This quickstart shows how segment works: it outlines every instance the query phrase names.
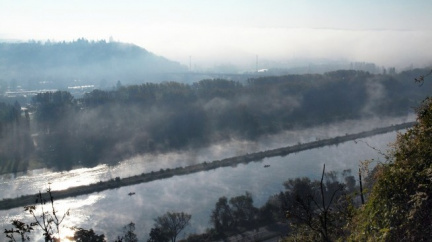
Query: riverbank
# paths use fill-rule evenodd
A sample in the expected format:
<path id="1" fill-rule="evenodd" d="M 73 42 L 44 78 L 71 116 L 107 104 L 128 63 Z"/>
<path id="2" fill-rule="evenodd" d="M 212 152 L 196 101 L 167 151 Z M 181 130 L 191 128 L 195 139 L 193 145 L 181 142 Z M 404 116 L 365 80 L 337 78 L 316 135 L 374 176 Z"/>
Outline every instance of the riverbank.
<path id="1" fill-rule="evenodd" d="M 206 162 L 199 164 L 171 169 L 162 169 L 156 172 L 144 173 L 143 174 L 124 178 L 117 177 L 108 181 L 100 182 L 93 184 L 75 187 L 60 191 L 52 191 L 54 198 L 59 199 L 83 195 L 110 189 L 114 189 L 122 187 L 156 180 L 169 178 L 178 175 L 185 175 L 197 172 L 215 169 L 220 167 L 233 166 L 238 164 L 259 161 L 265 158 L 277 156 L 284 156 L 293 153 L 330 145 L 334 145 L 348 141 L 399 130 L 409 128 L 415 123 L 411 122 L 372 130 L 353 134 L 349 134 L 333 138 L 320 140 L 312 142 L 285 147 L 238 156 L 221 160 L 217 160 L 210 162 Z M 0 210 L 4 210 L 34 204 L 36 194 L 10 199 L 5 199 L 0 202 Z"/>
<path id="2" fill-rule="evenodd" d="M 5 163 L 3 163 L 0 168 L 0 175 L 9 174 L 11 173 L 16 174 L 24 173 L 30 170 L 41 169 L 46 167 L 43 163 L 39 162 L 33 158 L 32 157 L 29 161 L 22 163 L 16 162 L 11 160 L 7 160 L 1 161 Z"/>

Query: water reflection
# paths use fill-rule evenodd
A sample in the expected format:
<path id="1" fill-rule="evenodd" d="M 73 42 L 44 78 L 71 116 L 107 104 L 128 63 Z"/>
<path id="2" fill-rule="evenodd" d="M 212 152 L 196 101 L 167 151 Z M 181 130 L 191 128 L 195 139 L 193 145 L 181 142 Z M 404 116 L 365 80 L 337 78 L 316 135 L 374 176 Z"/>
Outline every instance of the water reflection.
<path id="1" fill-rule="evenodd" d="M 414 120 L 415 115 L 405 117 L 381 119 L 376 118 L 372 119 L 357 121 L 346 121 L 331 125 L 325 125 L 307 129 L 283 132 L 279 134 L 263 137 L 256 141 L 232 140 L 196 150 L 188 150 L 180 152 L 173 152 L 162 154 L 148 154 L 139 156 L 120 162 L 117 166 L 111 167 L 104 165 L 100 165 L 93 168 L 82 168 L 64 172 L 54 172 L 48 169 L 42 169 L 30 171 L 26 173 L 0 175 L 0 190 L 1 198 L 12 198 L 27 194 L 34 194 L 41 190 L 44 191 L 51 185 L 52 190 L 60 190 L 75 186 L 85 185 L 96 182 L 109 180 L 117 177 L 126 177 L 163 169 L 189 165 L 209 161 L 216 160 L 258 151 L 278 148 L 284 146 L 293 145 L 299 142 L 303 143 L 342 135 L 349 133 L 356 133 L 379 127 L 383 127 L 391 125 Z"/>
<path id="2" fill-rule="evenodd" d="M 10 175 L 4 175 L 0 177 L 0 189 L 2 191 L 2 198 L 16 197 L 27 194 L 34 194 L 40 191 L 45 191 L 50 186 L 54 190 L 62 190 L 74 186 L 84 185 L 97 182 L 101 180 L 107 179 L 107 170 L 109 170 L 108 166 L 104 165 L 101 165 L 94 168 L 86 168 L 76 169 L 66 172 L 52 172 L 48 169 L 42 169 L 30 171 L 25 175 L 14 177 Z"/>
<path id="3" fill-rule="evenodd" d="M 171 178 L 135 185 L 74 198 L 57 201 L 58 207 L 62 209 L 71 208 L 71 216 L 64 223 L 65 227 L 75 226 L 94 229 L 97 234 L 104 233 L 110 242 L 120 234 L 122 227 L 132 221 L 136 224 L 136 229 L 139 239 L 145 241 L 153 224 L 154 218 L 168 211 L 182 211 L 192 214 L 191 226 L 185 233 L 203 232 L 209 225 L 210 214 L 218 198 L 222 196 L 232 197 L 240 195 L 247 191 L 252 193 L 255 206 L 262 206 L 270 195 L 277 193 L 283 189 L 282 183 L 289 178 L 304 176 L 318 179 L 324 162 L 328 171 L 332 170 L 357 169 L 359 161 L 367 159 L 383 159 L 375 150 L 371 149 L 369 145 L 384 151 L 388 143 L 394 140 L 396 136 L 396 132 L 385 134 L 363 139 L 364 142 L 348 142 L 335 146 L 324 147 L 288 155 L 284 157 L 275 157 L 262 160 L 264 161 L 238 165 L 234 167 L 226 167 L 204 172 L 200 172 L 183 176 L 175 176 Z M 12 218 L 21 218 L 23 209 L 13 209 L 6 211 L 0 211 L 2 225 L 9 224 Z M 111 175 L 123 174 L 125 163 L 112 169 L 106 168 Z M 128 192 L 135 192 L 135 196 L 128 196 Z M 270 164 L 269 168 L 263 168 L 264 164 Z M 151 169 L 157 169 L 157 164 Z M 133 164 L 134 160 L 126 164 Z M 100 168 L 95 168 L 97 173 Z M 183 159 L 179 159 L 180 164 Z"/>

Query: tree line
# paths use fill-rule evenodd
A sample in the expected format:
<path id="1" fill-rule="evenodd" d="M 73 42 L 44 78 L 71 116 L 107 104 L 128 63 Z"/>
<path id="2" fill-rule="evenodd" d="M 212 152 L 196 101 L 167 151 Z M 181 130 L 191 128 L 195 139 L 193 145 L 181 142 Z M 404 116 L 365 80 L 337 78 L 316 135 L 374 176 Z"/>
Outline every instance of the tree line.
<path id="1" fill-rule="evenodd" d="M 22 109 L 19 103 L 11 104 L 1 103 L 0 108 L 0 142 L 11 149 L 0 149 L 1 167 L 4 171 L 23 170 L 37 163 L 62 170 L 69 169 L 75 166 L 92 166 L 102 163 L 113 164 L 125 158 L 142 153 L 190 149 L 233 138 L 253 140 L 265 135 L 277 133 L 281 131 L 351 119 L 358 119 L 374 116 L 389 116 L 408 115 L 426 94 L 425 88 L 419 89 L 402 81 L 420 71 L 416 70 L 396 75 L 375 75 L 359 71 L 339 71 L 318 75 L 292 75 L 276 77 L 263 77 L 251 79 L 244 83 L 221 79 L 204 80 L 191 84 L 184 84 L 175 82 L 151 83 L 128 86 L 119 85 L 117 89 L 108 91 L 96 90 L 86 94 L 81 98 L 74 98 L 69 92 L 63 91 L 40 93 L 33 97 L 31 104 Z"/>

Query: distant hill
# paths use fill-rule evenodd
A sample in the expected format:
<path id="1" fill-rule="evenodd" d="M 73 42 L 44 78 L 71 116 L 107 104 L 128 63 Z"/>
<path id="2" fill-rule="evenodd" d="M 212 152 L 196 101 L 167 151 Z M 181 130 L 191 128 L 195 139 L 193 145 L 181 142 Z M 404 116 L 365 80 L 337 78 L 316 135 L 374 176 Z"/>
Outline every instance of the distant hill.
<path id="1" fill-rule="evenodd" d="M 117 42 L 96 41 L 89 41 L 85 39 L 79 39 L 72 42 L 38 42 L 34 41 L 13 43 L 9 42 L 0 43 L 0 78 L 2 82 L 6 82 L 11 86 L 23 86 L 27 89 L 44 88 L 61 88 L 69 86 L 92 84 L 100 88 L 111 86 L 120 81 L 125 84 L 148 82 L 156 82 L 173 79 L 168 73 L 184 72 L 188 69 L 178 63 L 156 55 L 136 45 Z"/>

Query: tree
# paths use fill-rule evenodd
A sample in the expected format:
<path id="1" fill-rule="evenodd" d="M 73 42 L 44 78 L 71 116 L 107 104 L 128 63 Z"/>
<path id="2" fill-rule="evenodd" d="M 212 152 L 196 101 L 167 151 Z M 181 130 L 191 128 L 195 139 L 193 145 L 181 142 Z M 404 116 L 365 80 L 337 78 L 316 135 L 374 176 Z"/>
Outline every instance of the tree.
<path id="1" fill-rule="evenodd" d="M 136 234 L 134 233 L 135 229 L 135 224 L 132 222 L 130 222 L 130 223 L 124 226 L 123 229 L 123 236 L 118 236 L 116 242 L 137 242 L 138 240 Z"/>
<path id="2" fill-rule="evenodd" d="M 166 235 L 171 241 L 171 242 L 175 242 L 177 237 L 182 230 L 187 226 L 189 225 L 189 222 L 191 218 L 191 215 L 183 212 L 177 213 L 179 212 L 168 212 L 165 214 L 155 219 L 155 228 L 160 229 L 161 232 L 162 230 L 162 234 Z"/>
<path id="3" fill-rule="evenodd" d="M 164 234 L 162 230 L 159 228 L 152 228 L 150 234 L 149 233 L 150 239 L 149 237 L 148 242 L 169 242 L 169 239 L 166 234 Z"/>
<path id="4" fill-rule="evenodd" d="M 30 234 L 36 227 L 43 231 L 44 240 L 49 242 L 56 241 L 60 241 L 60 225 L 69 214 L 69 209 L 60 217 L 57 210 L 54 206 L 54 198 L 49 187 L 46 194 L 38 193 L 36 197 L 36 205 L 25 206 L 24 210 L 32 216 L 33 220 L 30 224 L 17 220 L 12 220 L 13 229 L 5 229 L 4 232 L 9 241 L 18 241 L 14 238 L 14 234 L 19 234 L 21 241 L 30 241 Z M 93 229 L 87 230 L 86 229 L 73 227 L 75 232 L 73 237 L 66 237 L 70 240 L 81 242 L 105 242 L 105 236 L 96 234 Z M 136 240 L 128 240 L 131 241 L 138 241 Z M 48 198 L 45 198 L 47 194 Z"/>
<path id="5" fill-rule="evenodd" d="M 247 226 L 251 225 L 255 221 L 257 212 L 258 212 L 258 209 L 253 206 L 253 200 L 251 194 L 247 192 L 243 195 L 231 198 L 230 201 L 232 213 L 234 217 L 234 221 L 236 226 Z"/>
<path id="6" fill-rule="evenodd" d="M 215 208 L 212 212 L 211 219 L 210 219 L 215 229 L 218 233 L 222 233 L 225 231 L 231 230 L 234 226 L 234 216 L 232 211 L 231 208 L 228 203 L 228 199 L 225 197 L 221 197 L 218 201 L 215 206 Z"/>
<path id="7" fill-rule="evenodd" d="M 26 224 L 18 220 L 13 220 L 12 225 L 13 225 L 15 229 L 5 229 L 5 232 L 6 236 L 9 240 L 10 241 L 16 241 L 16 239 L 14 237 L 14 233 L 16 233 L 20 235 L 21 239 L 21 241 L 30 241 L 30 238 L 28 234 L 33 230 L 32 226 L 31 226 L 28 224 Z"/>
<path id="8" fill-rule="evenodd" d="M 54 129 L 56 125 L 61 119 L 65 119 L 68 113 L 71 111 L 74 104 L 74 100 L 73 96 L 69 92 L 63 91 L 58 91 L 52 92 L 39 93 L 31 99 L 36 108 L 36 118 L 38 122 L 42 125 L 45 132 L 49 132 L 51 128 Z"/>
<path id="9" fill-rule="evenodd" d="M 210 220 L 214 227 L 217 233 L 222 234 L 234 231 L 240 228 L 246 228 L 252 225 L 257 221 L 256 217 L 259 210 L 253 206 L 253 200 L 251 194 L 246 191 L 245 195 L 237 196 L 232 198 L 228 200 L 226 197 L 221 197 L 216 204 L 211 216 Z"/>
<path id="10" fill-rule="evenodd" d="M 339 182 L 336 172 L 325 173 L 325 164 L 320 181 L 312 181 L 308 178 L 301 178 L 291 179 L 284 183 L 285 187 L 288 190 L 280 195 L 287 218 L 293 231 L 293 236 L 290 237 L 294 240 L 314 240 L 331 241 L 344 233 L 342 225 L 349 221 L 353 215 L 352 206 L 352 201 L 350 197 L 346 195 L 347 192 L 346 185 Z M 346 181 L 352 182 L 351 177 Z"/>
<path id="11" fill-rule="evenodd" d="M 86 230 L 82 228 L 75 228 L 76 231 L 75 232 L 73 237 L 68 239 L 73 239 L 74 241 L 81 242 L 106 242 L 105 237 L 102 233 L 102 235 L 98 235 L 92 230 L 94 229 Z"/>

